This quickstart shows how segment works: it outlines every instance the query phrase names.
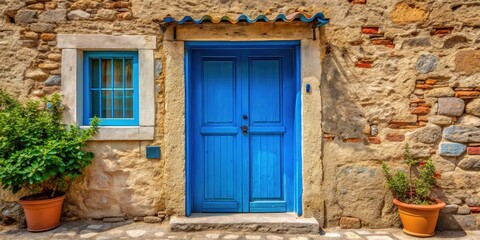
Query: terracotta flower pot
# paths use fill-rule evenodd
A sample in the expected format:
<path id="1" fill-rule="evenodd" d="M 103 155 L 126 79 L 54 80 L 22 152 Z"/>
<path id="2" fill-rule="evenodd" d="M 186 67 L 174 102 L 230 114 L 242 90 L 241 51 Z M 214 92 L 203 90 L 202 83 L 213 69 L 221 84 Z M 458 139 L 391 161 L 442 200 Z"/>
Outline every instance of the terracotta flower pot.
<path id="1" fill-rule="evenodd" d="M 40 200 L 24 200 L 20 199 L 20 203 L 24 210 L 26 217 L 27 225 L 27 229 L 32 232 L 36 232 L 49 230 L 55 228 L 60 224 L 60 220 L 62 209 L 63 202 L 66 195 L 63 195 L 55 198 Z"/>
<path id="2" fill-rule="evenodd" d="M 435 235 L 435 229 L 439 214 L 440 209 L 445 208 L 445 203 L 439 199 L 435 199 L 436 203 L 435 205 L 423 205 L 407 204 L 400 201 L 396 199 L 392 200 L 396 206 L 397 205 L 402 223 L 404 227 L 403 230 L 406 234 L 418 237 L 429 237 Z"/>

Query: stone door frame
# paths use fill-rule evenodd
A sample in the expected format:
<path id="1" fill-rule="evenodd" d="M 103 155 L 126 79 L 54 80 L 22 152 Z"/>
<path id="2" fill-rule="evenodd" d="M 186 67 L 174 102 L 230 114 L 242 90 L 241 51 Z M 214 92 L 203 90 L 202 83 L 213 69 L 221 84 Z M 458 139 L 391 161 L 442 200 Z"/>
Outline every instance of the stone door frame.
<path id="1" fill-rule="evenodd" d="M 302 145 L 302 182 L 298 190 L 301 194 L 301 209 L 297 212 L 306 217 L 312 216 L 311 202 L 318 201 L 317 197 L 322 199 L 320 182 L 322 177 L 321 157 L 322 153 L 321 106 L 320 86 L 321 72 L 321 40 L 313 40 L 312 27 L 305 23 L 263 23 L 247 24 L 241 23 L 233 25 L 229 24 L 213 24 L 207 23 L 200 25 L 180 25 L 167 27 L 163 41 L 163 47 L 165 58 L 165 135 L 164 142 L 165 176 L 165 205 L 168 213 L 180 215 L 188 215 L 186 170 L 186 151 L 185 116 L 186 112 L 185 73 L 185 41 L 256 41 L 295 40 L 300 41 L 300 67 L 302 119 L 301 125 Z M 309 83 L 311 88 L 310 92 L 306 94 L 305 87 Z"/>

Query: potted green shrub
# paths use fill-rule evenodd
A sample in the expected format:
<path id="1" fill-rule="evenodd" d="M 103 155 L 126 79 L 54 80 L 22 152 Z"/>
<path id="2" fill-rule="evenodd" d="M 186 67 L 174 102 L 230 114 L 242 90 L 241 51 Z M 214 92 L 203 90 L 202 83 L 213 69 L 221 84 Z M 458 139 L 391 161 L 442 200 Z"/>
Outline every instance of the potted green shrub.
<path id="1" fill-rule="evenodd" d="M 408 166 L 408 174 L 403 171 L 398 170 L 395 174 L 391 174 L 389 167 L 383 162 L 382 167 L 387 179 L 387 186 L 392 192 L 394 196 L 394 204 L 397 206 L 403 226 L 403 231 L 407 234 L 419 237 L 429 237 L 435 235 L 435 228 L 438 218 L 439 212 L 446 204 L 439 199 L 432 196 L 432 189 L 437 188 L 436 179 L 441 176 L 436 170 L 434 165 L 431 159 L 425 160 L 419 160 L 414 158 L 407 143 L 404 150 L 404 160 Z"/>
<path id="2" fill-rule="evenodd" d="M 49 98 L 45 98 L 41 101 L 29 101 L 23 104 L 13 98 L 0 89 L 0 181 L 4 189 L 10 189 L 14 194 L 21 190 L 27 194 L 19 200 L 24 209 L 29 231 L 44 231 L 54 228 L 59 225 L 63 201 L 65 197 L 65 192 L 72 181 L 81 174 L 93 159 L 93 153 L 84 151 L 83 148 L 88 140 L 95 134 L 99 122 L 98 118 L 92 119 L 90 128 L 81 131 L 78 126 L 68 126 L 61 123 L 64 108 L 59 94 L 55 94 Z"/>

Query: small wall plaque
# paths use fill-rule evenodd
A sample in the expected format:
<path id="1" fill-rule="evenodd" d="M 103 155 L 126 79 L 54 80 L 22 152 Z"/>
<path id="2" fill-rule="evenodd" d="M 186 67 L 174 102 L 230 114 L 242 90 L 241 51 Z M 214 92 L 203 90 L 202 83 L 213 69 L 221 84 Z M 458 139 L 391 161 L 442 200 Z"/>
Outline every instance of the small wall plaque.
<path id="1" fill-rule="evenodd" d="M 160 159 L 161 154 L 160 147 L 161 146 L 146 146 L 146 158 L 149 159 Z"/>

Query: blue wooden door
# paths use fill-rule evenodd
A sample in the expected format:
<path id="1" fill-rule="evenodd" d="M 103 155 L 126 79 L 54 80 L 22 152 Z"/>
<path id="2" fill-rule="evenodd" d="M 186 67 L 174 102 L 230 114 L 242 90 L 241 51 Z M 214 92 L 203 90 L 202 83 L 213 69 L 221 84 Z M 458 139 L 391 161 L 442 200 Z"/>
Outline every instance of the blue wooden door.
<path id="1" fill-rule="evenodd" d="M 193 138 L 192 147 L 193 212 L 282 212 L 293 211 L 293 197 L 294 141 L 293 128 L 295 101 L 295 84 L 294 61 L 295 51 L 293 47 L 259 48 L 231 48 L 200 48 L 191 50 L 190 72 L 193 95 L 191 106 L 192 120 L 191 124 Z"/>

